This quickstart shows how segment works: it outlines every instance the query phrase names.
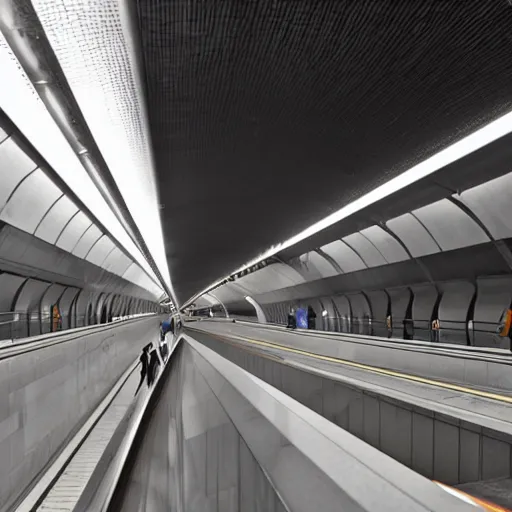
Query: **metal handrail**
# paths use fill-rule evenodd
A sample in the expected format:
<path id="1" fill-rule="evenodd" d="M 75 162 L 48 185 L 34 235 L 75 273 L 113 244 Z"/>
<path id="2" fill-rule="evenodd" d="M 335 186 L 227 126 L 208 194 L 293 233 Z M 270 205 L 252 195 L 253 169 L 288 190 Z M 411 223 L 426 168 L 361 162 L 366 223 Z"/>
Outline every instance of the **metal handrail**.
<path id="1" fill-rule="evenodd" d="M 348 339 L 348 341 L 364 343 L 381 342 L 388 344 L 390 348 L 404 349 L 408 347 L 423 347 L 429 352 L 434 346 L 436 351 L 441 349 L 445 351 L 456 351 L 462 353 L 466 353 L 471 356 L 496 356 L 500 357 L 505 354 L 509 360 L 509 351 L 505 349 L 500 349 L 489 347 L 470 346 L 459 344 L 453 344 L 421 340 L 409 340 L 393 337 L 389 338 L 367 334 L 303 329 L 297 329 L 293 331 L 296 335 L 335 339 Z M 245 320 L 236 322 L 271 330 L 287 331 L 285 324 L 277 324 L 268 322 L 264 324 L 254 321 L 247 321 Z M 222 322 L 222 319 L 205 319 L 205 321 Z M 195 329 L 187 326 L 188 329 Z"/>
<path id="2" fill-rule="evenodd" d="M 42 336 L 46 336 L 50 334 L 57 335 L 73 330 L 96 327 L 104 324 L 96 323 L 87 325 L 88 315 L 74 316 L 73 321 L 74 327 L 67 327 L 71 324 L 69 317 L 64 317 L 66 325 L 63 328 L 62 321 L 58 324 L 56 331 L 54 328 L 54 316 L 50 313 L 41 314 L 13 311 L 11 312 L 0 312 L 0 343 L 3 345 L 10 343 L 22 343 L 24 339 L 35 338 Z M 154 315 L 158 313 L 141 313 L 139 314 L 127 315 L 120 317 L 113 317 L 109 323 L 122 321 Z"/>
<path id="3" fill-rule="evenodd" d="M 106 331 L 119 326 L 119 322 L 111 322 L 104 324 L 98 324 L 71 329 L 25 338 L 10 344 L 0 344 L 0 360 L 5 359 L 36 350 L 49 347 L 57 344 L 69 342 L 88 334 L 89 332 L 93 332 L 105 330 Z M 137 317 L 132 319 L 124 320 L 123 322 L 137 321 L 141 318 Z M 153 316 L 159 316 L 156 312 Z"/>

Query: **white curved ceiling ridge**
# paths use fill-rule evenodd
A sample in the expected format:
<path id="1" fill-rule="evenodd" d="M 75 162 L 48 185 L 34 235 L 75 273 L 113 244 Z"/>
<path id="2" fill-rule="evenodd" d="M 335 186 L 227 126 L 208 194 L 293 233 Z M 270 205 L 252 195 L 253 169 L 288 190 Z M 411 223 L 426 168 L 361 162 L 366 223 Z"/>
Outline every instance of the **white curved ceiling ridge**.
<path id="1" fill-rule="evenodd" d="M 94 215 L 102 222 L 105 227 L 137 262 L 154 280 L 158 281 L 146 260 L 115 216 L 85 170 L 78 158 L 57 126 L 18 61 L 1 32 L 0 34 L 0 107 L 54 170 L 67 184 Z"/>
<path id="2" fill-rule="evenodd" d="M 291 238 L 272 248 L 255 260 L 242 268 L 247 268 L 257 262 L 274 255 L 278 252 L 292 246 L 301 241 L 334 224 L 413 183 L 470 154 L 500 138 L 512 132 L 512 112 L 499 118 L 434 155 L 345 206 Z"/>
<path id="3" fill-rule="evenodd" d="M 246 269 L 300 242 L 330 226 L 377 202 L 456 161 L 470 154 L 504 136 L 512 132 L 512 111 L 491 122 L 455 143 L 451 145 L 359 198 L 314 224 L 287 240 L 277 245 L 273 246 L 250 262 L 233 271 L 231 275 Z M 198 294 L 194 298 L 206 293 L 212 286 L 216 286 L 230 276 L 226 276 Z"/>
<path id="4" fill-rule="evenodd" d="M 143 99 L 141 95 L 140 76 L 131 46 L 131 40 L 128 15 L 123 11 L 126 3 L 112 0 L 33 0 L 33 5 L 52 47 L 97 144 L 138 227 L 167 285 L 171 286 L 160 220 L 157 189 L 146 113 Z"/>
<path id="5" fill-rule="evenodd" d="M 158 301 L 164 292 L 133 259 L 128 256 L 79 209 L 24 152 L 11 136 L 0 141 L 0 183 L 6 186 L 0 187 L 0 220 L 20 230 L 30 234 L 75 256 L 127 280 L 149 292 Z"/>

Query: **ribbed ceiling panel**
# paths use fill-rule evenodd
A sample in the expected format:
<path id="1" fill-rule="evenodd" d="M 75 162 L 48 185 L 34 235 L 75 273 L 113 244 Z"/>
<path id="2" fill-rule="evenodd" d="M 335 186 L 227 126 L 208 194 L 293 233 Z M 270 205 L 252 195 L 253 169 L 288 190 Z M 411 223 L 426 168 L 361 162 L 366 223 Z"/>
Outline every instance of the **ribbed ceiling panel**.
<path id="1" fill-rule="evenodd" d="M 490 120 L 512 108 L 511 7 L 506 0 L 439 1 L 435 0 L 351 0 L 262 0 L 256 1 L 138 0 L 143 57 L 147 76 L 149 110 L 164 216 L 164 229 L 174 287 L 182 301 L 271 246 L 285 239 Z"/>

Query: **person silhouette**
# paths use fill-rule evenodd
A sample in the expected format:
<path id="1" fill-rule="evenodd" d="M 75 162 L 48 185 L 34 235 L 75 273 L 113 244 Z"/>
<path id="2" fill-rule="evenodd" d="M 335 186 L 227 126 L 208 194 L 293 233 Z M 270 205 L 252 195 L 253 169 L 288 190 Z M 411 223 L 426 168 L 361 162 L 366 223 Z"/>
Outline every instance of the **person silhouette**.
<path id="1" fill-rule="evenodd" d="M 139 358 L 139 361 L 141 365 L 140 374 L 140 381 L 138 386 L 135 392 L 135 396 L 137 394 L 141 387 L 147 375 L 149 363 L 148 351 L 149 345 L 143 347 L 142 352 Z"/>

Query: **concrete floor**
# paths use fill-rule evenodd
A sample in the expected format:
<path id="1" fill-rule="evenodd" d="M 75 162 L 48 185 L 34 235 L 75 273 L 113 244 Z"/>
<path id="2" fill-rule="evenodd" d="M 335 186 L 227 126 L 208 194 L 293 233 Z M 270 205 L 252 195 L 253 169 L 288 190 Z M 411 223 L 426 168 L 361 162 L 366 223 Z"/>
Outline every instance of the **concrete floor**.
<path id="1" fill-rule="evenodd" d="M 500 479 L 476 482 L 461 485 L 456 487 L 461 490 L 476 497 L 486 500 L 488 500 L 500 506 L 512 509 L 512 481 L 511 477 L 506 479 Z"/>

